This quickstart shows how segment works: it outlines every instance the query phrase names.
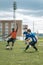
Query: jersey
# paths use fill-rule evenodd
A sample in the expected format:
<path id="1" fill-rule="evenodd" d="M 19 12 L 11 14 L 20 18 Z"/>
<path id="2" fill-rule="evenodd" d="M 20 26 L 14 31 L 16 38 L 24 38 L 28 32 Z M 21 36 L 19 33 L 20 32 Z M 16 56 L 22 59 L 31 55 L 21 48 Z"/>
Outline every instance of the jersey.
<path id="1" fill-rule="evenodd" d="M 31 40 L 35 42 L 37 41 L 37 38 L 36 38 L 34 33 L 27 33 L 26 36 L 27 40 L 29 38 L 33 39 Z"/>
<path id="2" fill-rule="evenodd" d="M 25 40 L 27 33 L 25 30 L 23 33 L 23 36 L 24 40 Z"/>
<path id="3" fill-rule="evenodd" d="M 10 33 L 12 39 L 13 37 L 13 39 L 16 38 L 16 36 L 17 32 L 15 31 Z"/>
<path id="4" fill-rule="evenodd" d="M 23 32 L 23 35 L 26 36 L 27 32 L 25 32 L 27 31 Z"/>

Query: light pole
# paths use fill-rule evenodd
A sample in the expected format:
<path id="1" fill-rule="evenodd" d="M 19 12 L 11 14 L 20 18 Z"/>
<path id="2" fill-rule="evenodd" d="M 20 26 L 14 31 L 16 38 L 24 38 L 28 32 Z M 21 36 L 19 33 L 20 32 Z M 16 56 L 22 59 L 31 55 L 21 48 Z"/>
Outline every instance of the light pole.
<path id="1" fill-rule="evenodd" d="M 15 23 L 14 21 L 14 26 L 16 30 L 16 22 L 15 17 L 16 19 L 15 14 L 17 8 L 16 3 L 16 1 L 14 1 L 13 6 L 13 16 Z"/>

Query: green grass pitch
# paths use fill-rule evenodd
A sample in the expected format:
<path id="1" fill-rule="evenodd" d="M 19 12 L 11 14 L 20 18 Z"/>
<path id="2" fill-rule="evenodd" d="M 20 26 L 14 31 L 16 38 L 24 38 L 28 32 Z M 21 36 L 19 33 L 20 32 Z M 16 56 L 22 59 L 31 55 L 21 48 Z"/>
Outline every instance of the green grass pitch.
<path id="1" fill-rule="evenodd" d="M 26 46 L 24 42 L 22 41 L 16 41 L 14 46 L 13 50 L 7 50 L 5 49 L 6 43 L 7 42 L 2 41 L 4 42 L 0 42 L 0 65 L 43 65 L 43 41 L 39 41 L 37 44 L 37 47 L 39 51 L 35 52 L 36 51 L 32 48 L 33 47 L 29 48 L 25 53 L 24 50 Z"/>

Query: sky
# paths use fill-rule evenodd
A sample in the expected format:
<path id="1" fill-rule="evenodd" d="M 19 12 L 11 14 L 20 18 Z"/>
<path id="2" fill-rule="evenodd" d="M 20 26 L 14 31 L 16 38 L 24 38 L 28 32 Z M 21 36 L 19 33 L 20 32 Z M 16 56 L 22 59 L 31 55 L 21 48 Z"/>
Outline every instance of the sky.
<path id="1" fill-rule="evenodd" d="M 5 19 L 10 20 L 14 19 L 13 18 L 13 2 L 16 1 L 17 9 L 16 10 L 16 14 L 15 12 L 16 16 L 17 21 L 19 19 L 23 21 L 23 24 L 27 24 L 29 28 L 33 31 L 35 32 L 42 31 L 43 33 L 43 0 L 0 0 L 0 20 L 7 20 Z M 33 27 L 33 25 L 34 25 L 34 26 Z M 33 30 L 33 29 L 34 29 L 35 30 Z"/>

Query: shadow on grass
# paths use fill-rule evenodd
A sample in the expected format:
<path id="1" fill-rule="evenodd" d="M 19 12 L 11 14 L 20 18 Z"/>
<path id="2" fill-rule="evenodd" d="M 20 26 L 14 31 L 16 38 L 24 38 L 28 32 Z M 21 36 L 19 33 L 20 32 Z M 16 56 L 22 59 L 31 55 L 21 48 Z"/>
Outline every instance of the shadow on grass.
<path id="1" fill-rule="evenodd" d="M 24 53 L 35 53 L 37 51 L 27 51 Z"/>

